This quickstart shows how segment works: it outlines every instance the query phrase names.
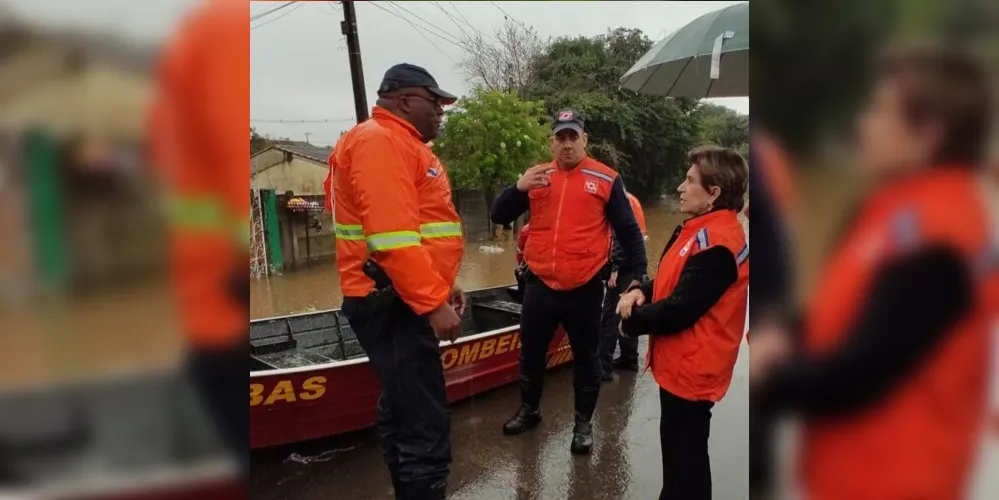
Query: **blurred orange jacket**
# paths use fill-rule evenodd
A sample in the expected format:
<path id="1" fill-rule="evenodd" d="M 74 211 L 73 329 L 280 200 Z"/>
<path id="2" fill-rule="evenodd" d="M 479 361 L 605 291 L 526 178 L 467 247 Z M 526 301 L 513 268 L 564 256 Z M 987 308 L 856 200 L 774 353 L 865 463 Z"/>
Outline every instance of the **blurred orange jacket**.
<path id="1" fill-rule="evenodd" d="M 748 246 L 743 228 L 734 210 L 720 210 L 687 220 L 674 244 L 668 249 L 659 264 L 654 280 L 652 303 L 663 300 L 670 296 L 677 284 L 687 261 L 691 256 L 716 246 L 724 246 L 735 256 L 738 273 L 737 281 L 729 287 L 714 306 L 689 329 L 670 336 L 650 335 L 647 364 L 659 386 L 681 398 L 691 401 L 720 401 L 729 388 L 745 329 L 749 281 Z"/>
<path id="2" fill-rule="evenodd" d="M 946 500 L 958 500 L 964 493 L 985 412 L 989 343 L 986 310 L 981 300 L 985 280 L 981 280 L 973 311 L 953 326 L 941 344 L 903 386 L 876 407 L 852 417 L 810 422 L 804 431 L 802 471 L 807 497 L 812 500 L 899 500 L 920 498 Z M 962 252 L 969 264 L 977 261 L 989 244 L 985 205 L 970 172 L 943 168 L 896 182 L 875 193 L 837 248 L 818 281 L 819 286 L 805 320 L 805 350 L 815 355 L 837 347 L 857 319 L 876 272 L 903 252 L 940 244 Z"/>
<path id="3" fill-rule="evenodd" d="M 151 151 L 164 178 L 169 204 L 171 269 L 174 294 L 180 310 L 182 328 L 190 341 L 198 346 L 226 346 L 245 341 L 248 319 L 248 297 L 242 297 L 233 281 L 241 275 L 248 277 L 249 218 L 249 193 L 247 181 L 249 158 L 245 128 L 249 120 L 247 73 L 249 66 L 247 15 L 248 3 L 231 0 L 210 0 L 197 7 L 181 24 L 177 33 L 166 46 L 158 67 L 157 93 L 151 111 Z"/>
<path id="4" fill-rule="evenodd" d="M 336 255 L 343 297 L 364 297 L 372 290 L 374 282 L 363 273 L 363 265 L 369 256 L 386 272 L 399 296 L 418 314 L 430 312 L 447 301 L 457 276 L 464 247 L 461 222 L 453 203 L 451 189 L 445 168 L 427 145 L 420 141 L 420 135 L 412 125 L 382 108 L 375 106 L 371 119 L 354 127 L 341 138 L 331 162 L 332 189 L 336 203 L 335 215 Z"/>
<path id="5" fill-rule="evenodd" d="M 634 212 L 636 219 L 641 230 L 643 236 L 647 236 L 646 222 L 644 212 L 638 199 L 630 193 L 626 193 L 626 195 Z"/>

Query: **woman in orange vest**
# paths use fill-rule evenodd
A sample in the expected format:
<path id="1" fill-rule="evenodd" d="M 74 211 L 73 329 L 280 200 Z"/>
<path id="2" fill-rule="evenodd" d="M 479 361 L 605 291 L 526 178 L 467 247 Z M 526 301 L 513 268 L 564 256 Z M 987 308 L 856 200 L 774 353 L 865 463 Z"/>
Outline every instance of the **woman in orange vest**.
<path id="1" fill-rule="evenodd" d="M 654 279 L 632 288 L 619 300 L 618 311 L 623 318 L 620 328 L 622 334 L 631 337 L 650 334 L 647 364 L 660 388 L 661 421 L 660 430 L 663 461 L 663 488 L 659 499 L 710 500 L 712 488 L 708 444 L 712 406 L 727 393 L 744 333 L 749 280 L 748 243 L 737 214 L 743 209 L 748 180 L 748 168 L 744 158 L 730 148 L 704 147 L 691 151 L 686 179 L 679 187 L 681 210 L 689 218 L 672 233 Z"/>
<path id="2" fill-rule="evenodd" d="M 750 347 L 750 378 L 753 405 L 804 414 L 799 477 L 805 498 L 872 500 L 934 499 L 951 500 L 963 498 L 980 435 L 989 362 L 988 305 L 983 299 L 989 275 L 995 276 L 995 262 L 989 263 L 988 213 L 975 176 L 985 157 L 989 135 L 991 92 L 985 72 L 975 61 L 962 54 L 928 49 L 913 49 L 888 55 L 880 64 L 873 95 L 859 122 L 859 152 L 873 187 L 828 260 L 803 321 L 801 356 L 787 357 L 787 334 L 755 332 Z"/>

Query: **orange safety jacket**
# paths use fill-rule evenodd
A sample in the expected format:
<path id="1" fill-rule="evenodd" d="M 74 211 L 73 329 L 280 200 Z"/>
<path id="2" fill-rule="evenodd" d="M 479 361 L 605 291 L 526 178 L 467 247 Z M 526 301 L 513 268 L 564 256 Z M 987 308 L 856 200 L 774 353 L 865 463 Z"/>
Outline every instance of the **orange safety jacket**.
<path id="1" fill-rule="evenodd" d="M 614 170 L 594 159 L 587 157 L 573 169 L 563 172 L 554 160 L 548 164 L 553 169 L 548 186 L 532 189 L 528 193 L 531 218 L 531 235 L 526 244 L 525 259 L 532 272 L 553 290 L 569 290 L 577 288 L 592 279 L 606 264 L 610 255 L 611 233 L 609 222 L 605 214 L 605 206 L 610 196 L 613 184 L 618 175 Z"/>
<path id="2" fill-rule="evenodd" d="M 808 499 L 814 500 L 877 500 L 929 499 L 952 500 L 962 499 L 983 421 L 989 345 L 986 310 L 983 298 L 984 278 L 971 313 L 954 325 L 934 352 L 898 390 L 878 406 L 852 417 L 809 422 L 803 432 L 801 474 Z M 938 169 L 900 180 L 875 192 L 826 265 L 805 319 L 805 350 L 814 356 L 835 348 L 848 333 L 872 288 L 874 275 L 887 263 L 910 250 L 941 244 L 962 252 L 969 263 L 976 262 L 988 246 L 986 210 L 971 173 L 952 169 Z"/>
<path id="3" fill-rule="evenodd" d="M 687 220 L 674 244 L 663 256 L 654 279 L 652 303 L 668 298 L 676 286 L 686 262 L 690 257 L 715 246 L 723 246 L 732 252 L 738 268 L 738 279 L 722 296 L 717 303 L 688 330 L 667 336 L 650 335 L 650 343 L 646 363 L 660 387 L 684 399 L 692 401 L 705 400 L 719 402 L 728 390 L 745 329 L 749 281 L 748 246 L 743 228 L 734 210 L 720 210 Z"/>
<path id="4" fill-rule="evenodd" d="M 647 235 L 646 221 L 645 219 L 644 212 L 638 199 L 630 193 L 626 193 L 626 195 L 634 212 L 637 222 L 639 225 L 643 236 Z"/>
<path id="5" fill-rule="evenodd" d="M 210 0 L 197 8 L 182 24 L 176 36 L 168 45 L 159 64 L 156 94 L 150 116 L 151 149 L 159 171 L 164 176 L 168 205 L 171 273 L 175 299 L 178 303 L 181 327 L 194 345 L 214 347 L 244 342 L 248 323 L 248 297 L 234 286 L 234 281 L 243 275 L 248 281 L 249 219 L 250 208 L 246 177 L 249 158 L 244 126 L 249 121 L 248 90 L 245 79 L 249 64 L 245 19 L 248 14 L 248 4 L 231 0 Z"/>
<path id="6" fill-rule="evenodd" d="M 446 170 L 412 125 L 382 108 L 375 106 L 371 119 L 354 127 L 340 139 L 331 162 L 333 197 L 336 201 L 334 212 L 337 266 L 341 277 L 341 291 L 345 297 L 364 297 L 372 290 L 374 282 L 363 273 L 363 265 L 369 256 L 386 272 L 399 296 L 418 314 L 425 314 L 447 301 L 457 276 L 464 247 L 461 222 L 453 203 L 451 190 Z"/>

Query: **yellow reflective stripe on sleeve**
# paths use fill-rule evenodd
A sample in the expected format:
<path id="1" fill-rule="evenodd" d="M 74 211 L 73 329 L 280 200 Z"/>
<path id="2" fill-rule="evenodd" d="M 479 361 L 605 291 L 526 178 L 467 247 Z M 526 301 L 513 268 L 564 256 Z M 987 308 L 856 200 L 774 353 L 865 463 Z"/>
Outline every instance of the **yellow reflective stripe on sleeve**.
<path id="1" fill-rule="evenodd" d="M 224 205 L 220 200 L 209 197 L 196 197 L 170 196 L 167 201 L 168 215 L 169 220 L 172 225 L 186 229 L 207 230 L 225 231 L 226 227 L 226 210 Z"/>
<path id="2" fill-rule="evenodd" d="M 230 217 L 223 201 L 217 198 L 208 196 L 180 196 L 174 195 L 167 198 L 167 215 L 169 224 L 177 229 L 213 233 L 220 235 L 229 234 L 243 250 L 250 249 L 250 221 L 248 217 L 241 218 Z"/>
<path id="3" fill-rule="evenodd" d="M 423 238 L 458 237 L 462 236 L 461 225 L 459 222 L 438 222 L 434 223 L 421 224 L 420 228 L 420 233 Z"/>
<path id="4" fill-rule="evenodd" d="M 250 221 L 248 217 L 239 223 L 238 232 L 235 236 L 237 240 L 244 250 L 249 250 L 251 245 L 251 237 Z"/>
<path id="5" fill-rule="evenodd" d="M 393 232 L 380 233 L 371 235 L 366 237 L 368 250 L 371 252 L 392 250 L 407 247 L 420 245 L 421 239 L 420 234 L 414 231 L 397 231 Z"/>
<path id="6" fill-rule="evenodd" d="M 363 229 L 361 225 L 355 225 L 335 224 L 335 236 L 337 239 L 348 240 L 361 241 L 365 240 Z"/>

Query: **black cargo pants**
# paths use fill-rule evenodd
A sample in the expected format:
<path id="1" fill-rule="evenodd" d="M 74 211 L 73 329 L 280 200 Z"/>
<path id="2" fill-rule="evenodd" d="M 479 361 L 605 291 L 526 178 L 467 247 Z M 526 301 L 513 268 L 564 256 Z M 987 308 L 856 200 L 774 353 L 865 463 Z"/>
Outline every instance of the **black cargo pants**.
<path id="1" fill-rule="evenodd" d="M 600 360 L 602 371 L 606 373 L 613 373 L 613 360 L 615 349 L 619 344 L 621 349 L 620 360 L 627 362 L 638 361 L 638 338 L 622 337 L 619 332 L 620 316 L 616 311 L 623 287 L 619 282 L 617 287 L 608 287 L 604 298 L 601 323 L 601 347 Z"/>
<path id="2" fill-rule="evenodd" d="M 537 409 L 540 403 L 548 348 L 559 324 L 563 326 L 569 338 L 573 354 L 575 409 L 577 421 L 590 422 L 595 408 L 600 384 L 601 369 L 599 362 L 601 302 L 603 295 L 603 282 L 598 275 L 577 289 L 565 291 L 553 290 L 529 271 L 526 277 L 526 291 L 523 302 L 521 324 L 520 381 L 522 403 Z"/>
<path id="3" fill-rule="evenodd" d="M 384 458 L 390 470 L 398 498 L 439 498 L 425 495 L 427 490 L 436 490 L 447 481 L 451 460 L 451 423 L 438 341 L 425 317 L 417 315 L 399 299 L 383 300 L 370 297 L 364 298 L 344 298 L 343 310 L 382 385 L 382 392 L 377 405 L 377 426 Z M 406 491 L 421 491 L 425 493 L 403 493 Z"/>

